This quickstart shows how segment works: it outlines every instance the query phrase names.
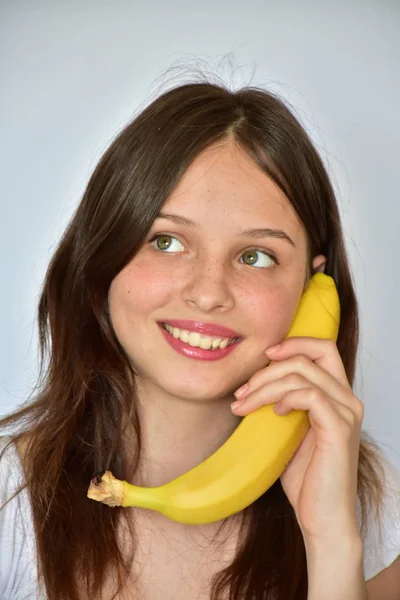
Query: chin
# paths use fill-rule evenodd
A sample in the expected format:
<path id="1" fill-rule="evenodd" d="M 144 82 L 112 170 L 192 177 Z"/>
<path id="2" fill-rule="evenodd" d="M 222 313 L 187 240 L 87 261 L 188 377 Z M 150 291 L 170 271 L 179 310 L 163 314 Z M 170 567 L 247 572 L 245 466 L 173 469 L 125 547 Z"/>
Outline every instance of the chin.
<path id="1" fill-rule="evenodd" d="M 164 387 L 165 391 L 172 396 L 190 401 L 201 402 L 209 402 L 226 397 L 232 394 L 232 391 L 223 389 L 219 386 L 212 386 L 210 383 L 206 384 L 202 383 L 197 385 L 192 382 L 186 384 L 182 384 L 178 386 L 173 386 Z"/>

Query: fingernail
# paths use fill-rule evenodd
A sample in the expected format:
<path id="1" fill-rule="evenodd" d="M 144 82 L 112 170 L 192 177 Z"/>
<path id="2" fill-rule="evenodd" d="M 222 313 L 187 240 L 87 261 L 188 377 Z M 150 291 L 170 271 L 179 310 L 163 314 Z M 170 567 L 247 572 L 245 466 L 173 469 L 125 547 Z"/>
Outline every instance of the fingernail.
<path id="1" fill-rule="evenodd" d="M 274 354 L 275 353 L 280 349 L 281 345 L 279 344 L 271 347 L 266 350 L 266 353 L 270 354 Z"/>
<path id="2" fill-rule="evenodd" d="M 238 400 L 231 403 L 231 408 L 234 410 L 238 408 L 242 405 L 244 404 L 244 400 Z"/>
<path id="3" fill-rule="evenodd" d="M 248 384 L 245 384 L 239 388 L 234 392 L 234 396 L 237 397 L 241 398 L 244 397 L 248 389 Z"/>

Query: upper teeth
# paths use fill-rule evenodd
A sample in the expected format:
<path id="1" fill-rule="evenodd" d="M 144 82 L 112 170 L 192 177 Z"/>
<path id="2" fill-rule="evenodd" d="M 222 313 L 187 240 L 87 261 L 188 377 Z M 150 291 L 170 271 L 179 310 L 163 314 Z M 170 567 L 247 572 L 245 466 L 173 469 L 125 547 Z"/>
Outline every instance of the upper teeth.
<path id="1" fill-rule="evenodd" d="M 202 335 L 196 332 L 192 332 L 165 324 L 163 324 L 164 328 L 176 338 L 194 347 L 199 347 L 203 349 L 211 349 L 224 348 L 236 338 L 211 337 Z"/>

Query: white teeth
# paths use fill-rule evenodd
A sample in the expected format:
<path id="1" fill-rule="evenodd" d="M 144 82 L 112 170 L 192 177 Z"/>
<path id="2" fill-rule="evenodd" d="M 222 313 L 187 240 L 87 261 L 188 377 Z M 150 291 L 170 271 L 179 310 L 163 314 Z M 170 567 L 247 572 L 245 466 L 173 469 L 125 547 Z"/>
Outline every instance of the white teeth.
<path id="1" fill-rule="evenodd" d="M 200 334 L 199 334 L 195 332 L 191 332 L 189 335 L 188 344 L 194 347 L 196 347 L 200 346 Z"/>
<path id="2" fill-rule="evenodd" d="M 181 330 L 179 338 L 180 338 L 182 342 L 188 343 L 189 339 L 189 332 L 185 330 Z"/>
<path id="3" fill-rule="evenodd" d="M 177 339 L 178 339 L 194 347 L 199 347 L 203 349 L 214 350 L 218 348 L 226 348 L 229 343 L 234 339 L 232 338 L 228 338 L 204 336 L 196 332 L 192 332 L 173 327 L 167 324 L 163 324 L 164 328 Z"/>
<path id="4" fill-rule="evenodd" d="M 212 342 L 210 338 L 204 338 L 200 340 L 200 348 L 209 350 L 212 346 Z"/>

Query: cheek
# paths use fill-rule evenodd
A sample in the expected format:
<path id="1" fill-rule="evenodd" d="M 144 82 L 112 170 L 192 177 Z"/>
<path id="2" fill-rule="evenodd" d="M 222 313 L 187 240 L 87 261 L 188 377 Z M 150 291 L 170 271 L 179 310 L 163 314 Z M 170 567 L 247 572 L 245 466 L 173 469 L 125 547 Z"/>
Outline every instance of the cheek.
<path id="1" fill-rule="evenodd" d="M 247 310 L 251 316 L 253 326 L 258 336 L 267 341 L 269 345 L 280 342 L 289 329 L 294 317 L 296 310 L 302 292 L 301 281 L 296 286 L 296 292 L 283 285 L 274 287 L 269 289 L 263 293 L 257 292 L 252 295 L 248 293 L 246 301 Z"/>
<path id="2" fill-rule="evenodd" d="M 165 271 L 157 270 L 139 264 L 137 265 L 129 265 L 116 276 L 111 285 L 109 295 L 110 313 L 116 314 L 122 311 L 134 314 L 141 313 L 148 313 L 165 302 L 171 291 L 171 278 L 169 273 Z"/>

